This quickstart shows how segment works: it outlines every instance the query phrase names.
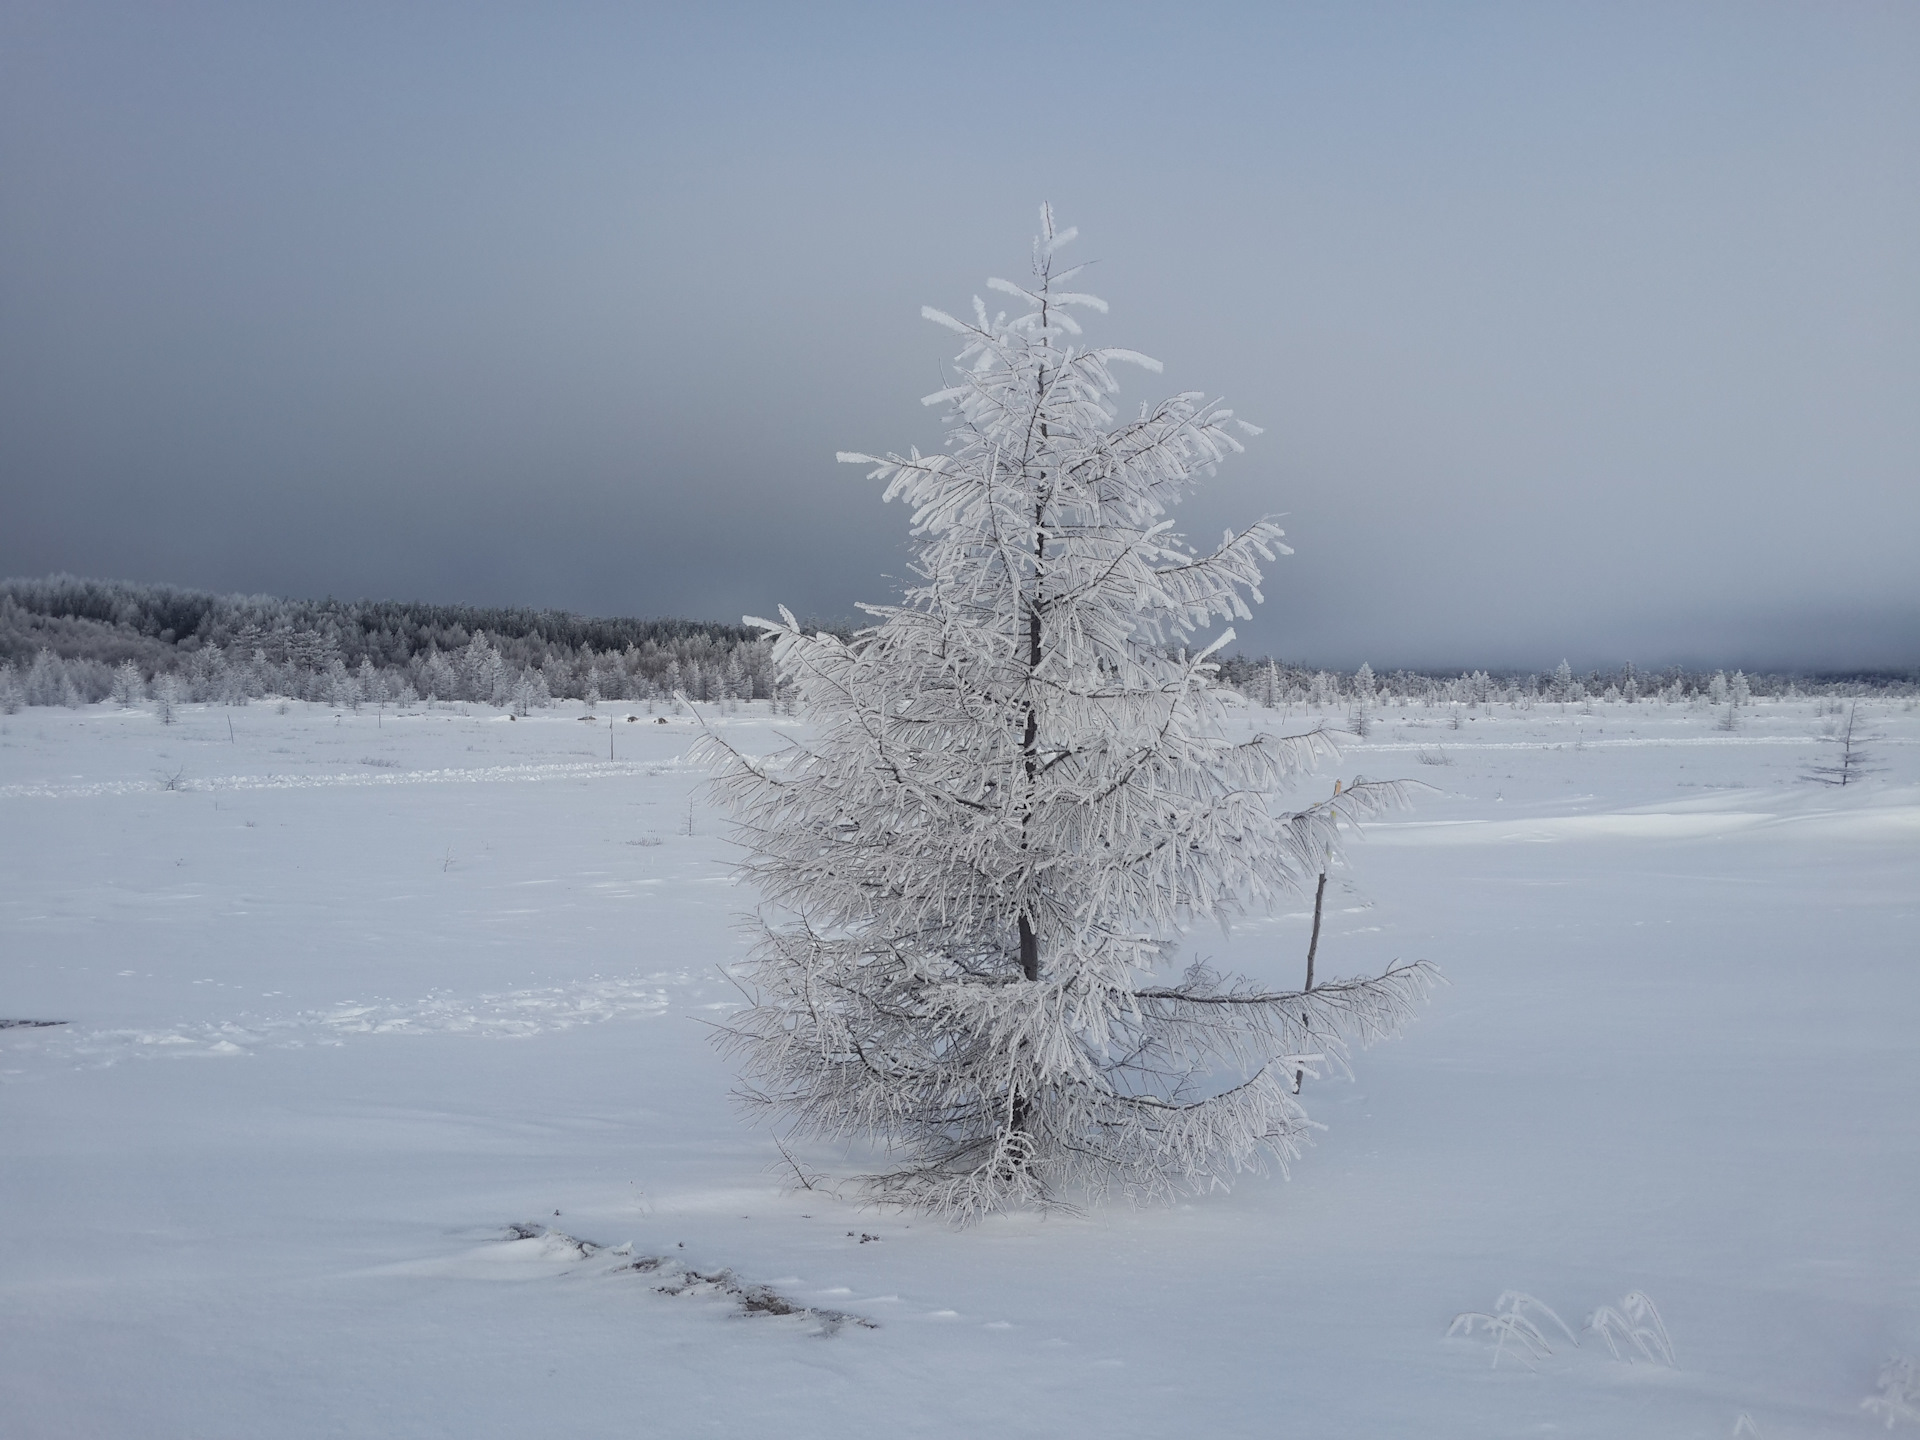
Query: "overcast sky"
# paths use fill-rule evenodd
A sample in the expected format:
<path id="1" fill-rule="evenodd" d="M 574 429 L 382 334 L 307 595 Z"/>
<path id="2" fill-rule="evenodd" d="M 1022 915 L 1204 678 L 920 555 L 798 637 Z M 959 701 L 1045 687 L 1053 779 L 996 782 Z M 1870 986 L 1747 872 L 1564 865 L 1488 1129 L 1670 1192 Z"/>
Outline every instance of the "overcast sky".
<path id="1" fill-rule="evenodd" d="M 1891 4 L 945 5 L 8 4 L 0 7 L 0 574 L 74 572 L 226 590 L 552 606 L 610 615 L 840 614 L 895 594 L 908 517 L 833 452 L 937 445 L 937 417 L 920 406 L 954 347 L 917 309 L 964 307 L 989 274 L 1023 274 L 1038 201 L 1051 199 L 1112 308 L 1089 337 L 1157 355 L 1165 376 L 1125 375 L 1127 404 L 1176 388 L 1219 393 L 1267 432 L 1185 508 L 1190 534 L 1281 512 L 1292 544 L 1239 648 L 1325 664 L 1916 664 L 1920 641 L 1920 4 Z"/>

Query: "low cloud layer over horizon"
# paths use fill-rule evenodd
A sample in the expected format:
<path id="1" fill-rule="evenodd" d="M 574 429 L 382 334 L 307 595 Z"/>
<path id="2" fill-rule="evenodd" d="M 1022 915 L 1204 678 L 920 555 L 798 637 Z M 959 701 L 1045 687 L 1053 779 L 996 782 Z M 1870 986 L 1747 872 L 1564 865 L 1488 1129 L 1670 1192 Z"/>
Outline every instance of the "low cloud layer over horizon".
<path id="1" fill-rule="evenodd" d="M 1294 544 L 1237 648 L 1341 667 L 1699 663 L 1845 667 L 1920 663 L 1920 11 L 1909 5 L 977 7 L 284 7 L 21 4 L 0 19 L 0 574 L 76 573 L 270 594 L 387 597 L 730 620 L 780 606 L 827 617 L 894 597 L 908 561 L 905 514 L 833 453 L 938 446 L 938 418 L 917 400 L 940 386 L 952 344 L 918 307 L 963 308 L 991 273 L 1019 277 L 1041 198 L 1082 231 L 1090 287 L 1113 303 L 1088 337 L 1156 355 L 1165 376 L 1128 378 L 1122 404 L 1202 388 L 1266 428 L 1180 515 L 1194 539 L 1276 512 Z"/>

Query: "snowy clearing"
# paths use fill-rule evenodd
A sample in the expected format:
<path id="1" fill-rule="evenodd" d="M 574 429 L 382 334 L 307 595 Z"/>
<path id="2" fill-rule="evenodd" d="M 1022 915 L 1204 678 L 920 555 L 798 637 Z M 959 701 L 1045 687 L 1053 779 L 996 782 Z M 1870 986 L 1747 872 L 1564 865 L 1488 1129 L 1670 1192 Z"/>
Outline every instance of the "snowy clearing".
<path id="1" fill-rule="evenodd" d="M 514 722 L 486 707 L 378 715 L 311 706 L 181 707 L 171 727 L 144 710 L 35 708 L 0 720 L 0 1022 L 0 1051 L 7 1229 L 0 1241 L 0 1429 L 19 1436 L 962 1435 L 1727 1436 L 1744 1413 L 1763 1437 L 1885 1433 L 1865 1409 L 1889 1356 L 1920 1354 L 1920 945 L 1920 714 L 1863 701 L 1882 772 L 1842 790 L 1799 778 L 1820 758 L 1816 702 L 1758 702 L 1725 732 L 1719 712 L 1652 704 L 1381 712 L 1337 770 L 1435 785 L 1410 816 L 1371 825 L 1329 893 L 1321 973 L 1376 973 L 1395 958 L 1434 960 L 1451 982 L 1402 1041 L 1356 1057 L 1357 1083 L 1307 1082 L 1307 1109 L 1327 1128 L 1294 1171 L 1173 1208 L 994 1219 L 962 1232 L 800 1189 L 770 1136 L 739 1124 L 707 1028 L 740 998 L 719 970 L 742 953 L 729 852 L 684 760 L 694 727 L 563 705 Z M 1310 919 L 1297 912 L 1193 938 L 1193 952 L 1276 983 L 1297 984 Z M 769 748 L 780 725 L 762 714 L 718 721 L 743 749 Z M 852 1174 L 863 1158 L 795 1148 L 807 1178 Z"/>

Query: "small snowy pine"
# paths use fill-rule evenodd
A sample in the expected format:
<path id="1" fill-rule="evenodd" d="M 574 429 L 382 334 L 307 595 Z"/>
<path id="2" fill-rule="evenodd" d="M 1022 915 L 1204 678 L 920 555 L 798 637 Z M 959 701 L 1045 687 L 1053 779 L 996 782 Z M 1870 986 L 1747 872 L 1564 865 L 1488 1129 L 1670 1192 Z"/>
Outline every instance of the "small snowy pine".
<path id="1" fill-rule="evenodd" d="M 767 759 L 746 758 L 710 733 L 702 751 L 748 855 L 742 868 L 769 906 L 745 980 L 753 1000 L 722 1037 L 742 1057 L 752 1097 L 787 1115 L 801 1135 L 879 1142 L 899 1164 L 867 1179 L 870 1196 L 964 1221 L 1011 1204 L 1063 1205 L 1116 1192 L 1144 1199 L 1200 1190 L 1297 1155 L 1311 1125 L 1292 1089 L 1295 1070 L 1397 1031 L 1435 978 L 1423 962 L 1302 992 L 1272 992 L 1194 964 L 1178 979 L 1157 980 L 1189 924 L 1224 921 L 1310 887 L 1338 846 L 1340 823 L 1401 801 L 1399 784 L 1359 782 L 1296 814 L 1274 803 L 1285 783 L 1336 751 L 1325 733 L 1228 738 L 1229 695 L 1210 660 L 1233 630 L 1189 653 L 1189 641 L 1259 600 L 1260 562 L 1285 552 L 1277 527 L 1262 520 L 1198 554 L 1173 533 L 1167 511 L 1253 429 L 1192 392 L 1117 418 L 1115 366 L 1161 367 L 1131 350 L 1079 347 L 1075 311 L 1106 309 L 1055 265 L 1068 239 L 1044 209 L 1031 284 L 988 283 L 1015 301 L 1011 314 L 922 312 L 960 337 L 959 379 L 926 402 L 948 408 L 948 447 L 937 455 L 848 455 L 912 507 L 918 583 L 848 641 L 766 621 L 779 676 L 796 690 L 812 731 Z"/>

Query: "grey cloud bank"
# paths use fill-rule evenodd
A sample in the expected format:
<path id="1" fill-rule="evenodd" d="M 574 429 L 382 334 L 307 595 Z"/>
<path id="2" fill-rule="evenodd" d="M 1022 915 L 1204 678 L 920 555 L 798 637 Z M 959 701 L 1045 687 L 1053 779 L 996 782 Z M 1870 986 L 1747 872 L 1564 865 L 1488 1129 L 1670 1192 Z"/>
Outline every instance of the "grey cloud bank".
<path id="1" fill-rule="evenodd" d="M 231 590 L 404 597 L 728 619 L 779 605 L 830 616 L 890 595 L 907 562 L 906 519 L 833 452 L 937 445 L 938 418 L 916 402 L 941 384 L 950 344 L 917 307 L 962 307 L 990 272 L 1018 277 L 1040 198 L 1082 229 L 1091 287 L 1114 303 L 1089 336 L 1156 354 L 1167 374 L 1130 380 L 1125 405 L 1184 387 L 1222 393 L 1267 430 L 1181 517 L 1196 540 L 1262 513 L 1282 513 L 1297 555 L 1278 564 L 1241 648 L 1332 664 L 1899 664 L 1920 661 L 1920 403 L 1920 13 L 1905 5 L 1565 7 L 863 10 L 572 8 L 559 16 L 465 8 L 14 6 L 0 22 L 0 574 L 71 571 Z"/>

